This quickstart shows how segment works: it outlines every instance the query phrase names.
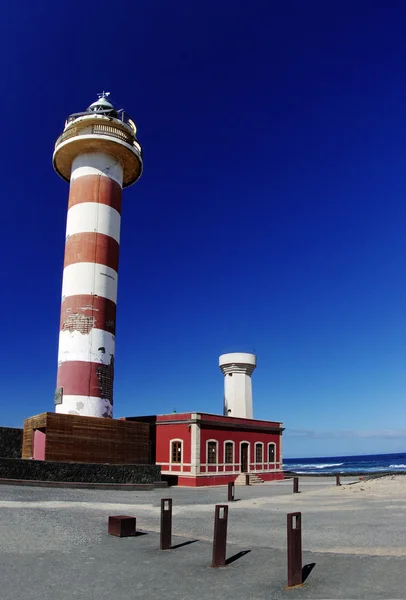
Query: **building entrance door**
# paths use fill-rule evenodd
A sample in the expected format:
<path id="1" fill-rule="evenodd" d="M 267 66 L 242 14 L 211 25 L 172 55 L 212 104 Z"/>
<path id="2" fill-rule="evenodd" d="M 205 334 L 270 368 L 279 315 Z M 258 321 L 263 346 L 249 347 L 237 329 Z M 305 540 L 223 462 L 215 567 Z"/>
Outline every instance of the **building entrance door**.
<path id="1" fill-rule="evenodd" d="M 249 444 L 247 443 L 242 443 L 241 446 L 241 472 L 246 473 L 248 472 L 248 454 Z"/>
<path id="2" fill-rule="evenodd" d="M 32 456 L 34 460 L 45 460 L 45 453 L 46 435 L 46 431 L 44 427 L 40 429 L 33 429 L 33 447 Z"/>

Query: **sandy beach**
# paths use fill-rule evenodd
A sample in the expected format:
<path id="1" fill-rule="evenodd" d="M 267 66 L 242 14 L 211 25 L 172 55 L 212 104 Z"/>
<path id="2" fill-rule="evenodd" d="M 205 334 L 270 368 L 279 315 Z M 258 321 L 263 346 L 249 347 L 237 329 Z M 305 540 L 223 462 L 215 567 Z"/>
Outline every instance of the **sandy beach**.
<path id="1" fill-rule="evenodd" d="M 361 479 L 356 483 L 351 485 L 344 485 L 339 488 L 344 492 L 352 494 L 361 492 L 365 492 L 365 495 L 377 497 L 397 496 L 404 499 L 406 490 L 406 474 L 401 474 L 393 475 L 389 475 L 370 478 L 366 476 Z"/>

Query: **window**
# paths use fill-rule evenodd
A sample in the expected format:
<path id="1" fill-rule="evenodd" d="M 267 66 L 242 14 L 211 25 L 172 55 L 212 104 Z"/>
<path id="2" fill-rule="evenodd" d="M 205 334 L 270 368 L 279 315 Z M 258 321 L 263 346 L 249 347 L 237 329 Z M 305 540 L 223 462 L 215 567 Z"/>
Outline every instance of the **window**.
<path id="1" fill-rule="evenodd" d="M 268 446 L 268 462 L 271 463 L 275 462 L 275 445 L 274 443 L 270 443 Z"/>
<path id="2" fill-rule="evenodd" d="M 225 443 L 224 462 L 226 464 L 231 464 L 234 462 L 233 457 L 233 446 L 234 446 L 233 442 L 227 442 Z"/>
<path id="3" fill-rule="evenodd" d="M 207 462 L 210 464 L 216 464 L 217 462 L 217 442 L 215 441 L 209 441 L 207 444 Z"/>
<path id="4" fill-rule="evenodd" d="M 171 462 L 174 463 L 181 463 L 181 456 L 182 442 L 180 441 L 174 441 L 173 443 L 172 441 L 171 456 Z"/>
<path id="5" fill-rule="evenodd" d="M 263 454 L 262 449 L 262 445 L 261 443 L 257 443 L 255 446 L 256 462 L 257 463 L 262 463 L 262 458 Z"/>

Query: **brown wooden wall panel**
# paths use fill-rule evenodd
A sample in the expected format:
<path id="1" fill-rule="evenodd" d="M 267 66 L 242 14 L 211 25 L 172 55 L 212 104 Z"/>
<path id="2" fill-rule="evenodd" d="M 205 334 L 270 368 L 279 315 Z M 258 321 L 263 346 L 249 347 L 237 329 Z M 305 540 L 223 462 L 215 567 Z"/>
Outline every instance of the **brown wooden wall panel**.
<path id="1" fill-rule="evenodd" d="M 149 424 L 119 420 L 52 413 L 45 413 L 26 420 L 24 428 L 23 458 L 30 458 L 32 454 L 32 430 L 37 427 L 46 427 L 46 440 L 45 459 L 50 461 L 119 464 L 147 464 L 149 456 Z"/>
<path id="2" fill-rule="evenodd" d="M 46 444 L 45 459 L 52 461 L 62 461 L 73 462 L 73 449 L 76 441 L 73 434 L 74 420 L 69 417 L 73 417 L 73 415 L 60 415 L 56 413 L 47 413 Z"/>

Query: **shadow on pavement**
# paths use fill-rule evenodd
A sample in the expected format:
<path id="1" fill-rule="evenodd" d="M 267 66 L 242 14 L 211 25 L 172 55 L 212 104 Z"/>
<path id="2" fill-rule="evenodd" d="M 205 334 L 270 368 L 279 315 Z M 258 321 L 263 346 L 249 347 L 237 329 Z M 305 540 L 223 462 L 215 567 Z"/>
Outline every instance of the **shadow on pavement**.
<path id="1" fill-rule="evenodd" d="M 302 583 L 304 583 L 310 574 L 314 567 L 315 567 L 316 563 L 310 563 L 308 564 L 303 566 L 302 569 Z"/>
<path id="2" fill-rule="evenodd" d="M 226 560 L 226 565 L 228 565 L 234 562 L 240 558 L 251 552 L 251 550 L 244 550 L 246 551 L 241 551 L 238 553 L 227 559 Z"/>
<path id="3" fill-rule="evenodd" d="M 177 549 L 181 547 L 186 546 L 197 542 L 200 540 L 192 540 L 184 542 L 174 545 L 172 545 L 170 549 L 173 550 L 173 549 Z"/>

